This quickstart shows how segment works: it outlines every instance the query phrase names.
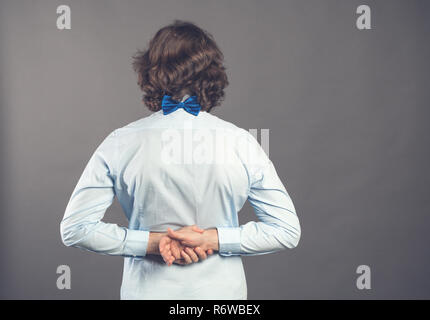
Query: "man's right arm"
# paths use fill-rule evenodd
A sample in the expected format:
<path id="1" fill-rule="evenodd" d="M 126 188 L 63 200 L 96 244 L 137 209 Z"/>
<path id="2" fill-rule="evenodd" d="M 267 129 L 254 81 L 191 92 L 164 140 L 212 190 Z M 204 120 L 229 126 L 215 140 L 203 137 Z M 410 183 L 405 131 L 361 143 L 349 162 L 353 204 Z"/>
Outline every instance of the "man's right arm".
<path id="1" fill-rule="evenodd" d="M 226 256 L 235 255 L 259 255 L 278 251 L 283 249 L 296 247 L 300 239 L 301 229 L 294 205 L 285 187 L 279 177 L 273 164 L 254 136 L 244 130 L 240 141 L 237 145 L 238 152 L 247 171 L 249 178 L 249 184 L 248 199 L 259 221 L 252 221 L 240 226 L 222 226 L 217 228 L 219 241 L 219 253 Z"/>
<path id="2" fill-rule="evenodd" d="M 294 205 L 287 191 L 280 180 L 272 163 L 270 161 L 261 172 L 259 177 L 252 185 L 249 192 L 248 199 L 259 221 L 250 221 L 243 225 L 236 227 L 217 227 L 219 242 L 219 254 L 226 256 L 235 255 L 256 255 L 265 254 L 296 247 L 300 239 L 301 233 L 301 228 Z"/>

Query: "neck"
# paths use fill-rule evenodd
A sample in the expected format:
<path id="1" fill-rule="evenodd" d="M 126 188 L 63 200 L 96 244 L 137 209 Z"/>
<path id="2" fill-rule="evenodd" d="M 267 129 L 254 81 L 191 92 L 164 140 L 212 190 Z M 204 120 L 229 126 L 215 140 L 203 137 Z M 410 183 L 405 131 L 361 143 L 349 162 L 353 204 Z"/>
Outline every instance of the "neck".
<path id="1" fill-rule="evenodd" d="M 183 101 L 187 99 L 190 96 L 192 96 L 192 94 L 189 90 L 185 89 L 182 90 L 176 94 L 172 96 L 172 99 L 179 101 Z"/>

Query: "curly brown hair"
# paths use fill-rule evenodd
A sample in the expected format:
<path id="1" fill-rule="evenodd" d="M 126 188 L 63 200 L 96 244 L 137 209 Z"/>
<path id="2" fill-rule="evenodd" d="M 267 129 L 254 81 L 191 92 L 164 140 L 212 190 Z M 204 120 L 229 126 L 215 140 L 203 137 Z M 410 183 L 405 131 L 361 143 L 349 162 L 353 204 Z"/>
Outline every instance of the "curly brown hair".
<path id="1" fill-rule="evenodd" d="M 180 100 L 185 94 L 196 95 L 203 111 L 209 112 L 214 107 L 219 105 L 225 96 L 224 89 L 229 84 L 223 63 L 224 57 L 214 40 L 211 34 L 203 30 L 191 22 L 178 20 L 174 20 L 173 23 L 160 29 L 150 41 L 148 49 L 138 51 L 133 57 L 132 67 L 138 75 L 138 85 L 144 93 L 142 100 L 151 111 L 157 111 L 161 109 L 161 102 L 164 95 L 171 95 L 173 99 Z"/>

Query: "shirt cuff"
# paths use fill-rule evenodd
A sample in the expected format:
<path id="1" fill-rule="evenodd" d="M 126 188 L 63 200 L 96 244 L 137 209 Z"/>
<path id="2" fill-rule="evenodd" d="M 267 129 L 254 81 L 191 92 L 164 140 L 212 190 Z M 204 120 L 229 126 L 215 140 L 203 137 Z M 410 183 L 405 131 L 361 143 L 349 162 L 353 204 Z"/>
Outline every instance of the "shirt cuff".
<path id="1" fill-rule="evenodd" d="M 225 256 L 236 255 L 241 253 L 241 243 L 240 239 L 241 229 L 240 227 L 217 227 L 218 234 L 219 248 L 219 254 Z"/>
<path id="2" fill-rule="evenodd" d="M 126 235 L 125 243 L 124 248 L 124 255 L 129 256 L 137 257 L 141 257 L 145 256 L 148 244 L 149 238 L 149 231 L 138 230 L 126 229 L 127 234 Z"/>

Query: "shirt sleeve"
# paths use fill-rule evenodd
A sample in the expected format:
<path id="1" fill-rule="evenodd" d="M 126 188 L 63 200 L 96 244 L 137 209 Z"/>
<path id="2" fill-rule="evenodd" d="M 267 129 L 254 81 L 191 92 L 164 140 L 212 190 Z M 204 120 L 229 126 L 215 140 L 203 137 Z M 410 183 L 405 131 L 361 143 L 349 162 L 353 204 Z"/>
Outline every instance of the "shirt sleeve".
<path id="1" fill-rule="evenodd" d="M 266 254 L 297 246 L 301 235 L 301 229 L 294 205 L 285 187 L 280 179 L 272 162 L 253 136 L 247 132 L 246 143 L 240 143 L 248 146 L 247 152 L 240 152 L 246 154 L 243 161 L 247 171 L 249 179 L 249 186 L 248 199 L 259 221 L 252 221 L 237 227 L 218 227 L 219 250 L 219 254 L 224 256 L 237 255 L 257 255 Z"/>
<path id="2" fill-rule="evenodd" d="M 97 148 L 88 162 L 68 202 L 60 227 L 62 241 L 67 246 L 72 246 L 102 254 L 141 257 L 145 256 L 149 237 L 149 231 L 133 230 L 110 223 L 101 222 L 107 209 L 113 202 L 115 195 L 115 167 L 117 159 L 117 146 L 116 131 L 112 131 Z"/>

